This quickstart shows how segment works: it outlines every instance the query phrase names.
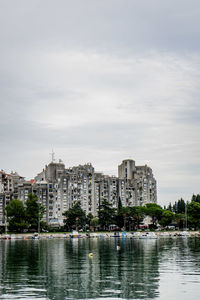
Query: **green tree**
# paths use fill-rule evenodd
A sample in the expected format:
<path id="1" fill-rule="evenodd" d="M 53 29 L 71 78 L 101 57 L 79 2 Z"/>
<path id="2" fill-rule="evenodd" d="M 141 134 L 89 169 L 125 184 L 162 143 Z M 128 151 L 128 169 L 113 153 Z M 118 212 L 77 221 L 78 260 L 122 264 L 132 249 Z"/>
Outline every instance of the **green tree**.
<path id="1" fill-rule="evenodd" d="M 118 199 L 118 204 L 117 211 L 115 217 L 115 222 L 117 226 L 121 228 L 122 226 L 123 228 L 124 223 L 124 219 L 122 213 L 121 215 L 122 204 L 120 196 Z"/>
<path id="2" fill-rule="evenodd" d="M 119 214 L 121 207 L 122 209 L 122 204 L 121 197 L 119 197 L 118 202 L 118 206 L 117 210 L 118 208 L 118 212 Z"/>
<path id="3" fill-rule="evenodd" d="M 153 225 L 156 226 L 158 221 L 160 221 L 162 216 L 163 210 L 161 206 L 154 203 L 147 203 L 145 206 L 145 211 L 146 215 L 147 215 L 151 216 Z"/>
<path id="4" fill-rule="evenodd" d="M 105 230 L 108 229 L 109 225 L 111 225 L 115 219 L 115 215 L 116 211 L 108 201 L 104 200 L 103 201 L 101 205 L 100 205 L 98 214 L 99 222 L 100 226 Z"/>
<path id="5" fill-rule="evenodd" d="M 175 213 L 179 212 L 177 210 L 177 202 L 175 200 L 175 204 L 173 206 L 172 211 Z"/>
<path id="6" fill-rule="evenodd" d="M 180 213 L 185 213 L 185 205 L 186 205 L 184 200 L 181 198 L 182 199 L 178 200 L 177 205 L 177 213 L 182 214 Z"/>
<path id="7" fill-rule="evenodd" d="M 175 216 L 174 214 L 174 219 L 176 220 L 179 230 L 184 228 L 185 224 L 185 214 L 186 204 L 185 202 L 182 198 L 177 201 L 179 202 L 175 202 L 175 204 L 173 206 L 172 212 L 174 212 Z"/>
<path id="8" fill-rule="evenodd" d="M 128 223 L 129 225 L 130 213 L 130 208 L 128 207 L 121 207 L 119 214 L 122 218 L 123 222 L 123 226 L 124 230 L 127 230 L 127 225 L 129 228 Z"/>
<path id="9" fill-rule="evenodd" d="M 35 230 L 36 231 L 41 228 L 44 223 L 42 220 L 45 210 L 44 206 L 39 203 L 36 195 L 32 193 L 30 193 L 26 202 L 26 206 L 25 210 L 26 220 L 29 225 L 29 229 L 31 230 Z"/>
<path id="10" fill-rule="evenodd" d="M 23 204 L 20 200 L 16 199 L 14 199 L 10 201 L 10 203 L 5 207 L 8 222 L 9 224 L 9 229 L 10 231 L 21 232 L 28 227 L 28 226 L 25 220 L 25 209 Z"/>
<path id="11" fill-rule="evenodd" d="M 90 228 L 91 222 L 91 220 L 95 217 L 93 217 L 92 213 L 90 213 L 87 215 L 86 222 Z"/>
<path id="12" fill-rule="evenodd" d="M 167 208 L 167 210 L 171 211 L 172 213 L 172 208 L 173 210 L 171 203 L 172 202 L 170 202 Z"/>
<path id="13" fill-rule="evenodd" d="M 139 225 L 143 222 L 145 215 L 146 210 L 145 209 L 143 206 L 133 206 L 135 207 L 130 207 L 130 216 L 132 217 L 133 225 L 134 229 L 139 228 Z"/>
<path id="14" fill-rule="evenodd" d="M 80 226 L 81 228 L 85 226 L 86 224 L 86 215 L 84 211 L 83 211 L 81 207 L 80 202 L 76 202 L 73 207 L 66 211 L 63 215 L 65 218 L 64 220 L 65 228 L 70 231 L 71 230 L 75 227 L 77 231 L 78 230 Z"/>
<path id="15" fill-rule="evenodd" d="M 99 222 L 99 219 L 96 217 L 95 217 L 91 219 L 90 226 L 94 229 L 98 226 Z"/>
<path id="16" fill-rule="evenodd" d="M 115 220 L 114 222 L 118 227 L 122 228 L 124 225 L 124 219 L 122 211 L 123 206 L 122 208 L 121 204 L 120 207 L 119 205 L 115 216 Z"/>
<path id="17" fill-rule="evenodd" d="M 176 213 L 175 215 L 175 219 L 177 223 L 178 227 L 179 230 L 183 229 L 185 225 L 185 214 Z"/>
<path id="18" fill-rule="evenodd" d="M 195 202 L 196 202 L 200 203 L 200 194 L 194 195 L 193 193 L 192 200 L 190 201 Z"/>
<path id="19" fill-rule="evenodd" d="M 174 218 L 174 214 L 170 211 L 168 210 L 164 210 L 162 214 L 160 221 L 159 219 L 159 224 L 163 226 L 164 227 L 168 226 L 172 222 Z"/>
<path id="20" fill-rule="evenodd" d="M 193 201 L 191 201 L 191 202 L 187 204 L 187 208 L 188 216 L 189 226 L 195 228 L 195 229 L 200 228 L 200 203 Z"/>

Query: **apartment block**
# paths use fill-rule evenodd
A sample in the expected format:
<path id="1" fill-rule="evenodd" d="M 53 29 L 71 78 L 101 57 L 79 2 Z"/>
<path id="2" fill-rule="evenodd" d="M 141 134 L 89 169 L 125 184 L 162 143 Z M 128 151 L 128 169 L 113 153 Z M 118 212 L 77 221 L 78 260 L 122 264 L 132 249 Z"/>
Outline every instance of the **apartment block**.
<path id="1" fill-rule="evenodd" d="M 5 223 L 5 217 L 4 213 L 6 205 L 10 202 L 10 200 L 14 199 L 18 197 L 18 184 L 24 181 L 24 177 L 21 176 L 17 173 L 11 172 L 11 174 L 7 174 L 5 171 L 1 170 L 0 173 L 0 226 L 3 226 Z"/>
<path id="2" fill-rule="evenodd" d="M 7 174 L 1 170 L 0 175 L 0 224 L 5 223 L 4 212 L 5 207 L 12 198 L 17 198 L 25 204 L 29 193 L 33 193 L 37 196 L 39 201 L 45 208 L 44 221 L 51 226 L 62 226 L 64 219 L 63 213 L 70 208 L 77 202 L 80 202 L 82 208 L 88 216 L 89 212 L 94 216 L 98 216 L 98 211 L 101 204 L 105 200 L 111 204 L 113 208 L 117 208 L 120 201 L 123 206 L 140 206 L 149 203 L 157 203 L 157 192 L 156 181 L 153 175 L 151 168 L 146 165 L 142 166 L 136 166 L 135 161 L 130 159 L 124 160 L 118 167 L 118 177 L 105 175 L 101 173 L 95 172 L 94 168 L 90 163 L 69 168 L 65 167 L 64 163 L 60 159 L 57 163 L 53 158 L 52 162 L 45 166 L 43 170 L 31 181 L 27 181 L 16 173 Z"/>
<path id="3" fill-rule="evenodd" d="M 121 165 L 118 166 L 119 186 L 119 196 L 121 200 L 123 206 L 141 206 L 147 203 L 157 203 L 157 192 L 156 181 L 153 175 L 152 169 L 146 165 L 142 166 L 136 166 L 134 160 L 129 159 L 122 161 Z"/>

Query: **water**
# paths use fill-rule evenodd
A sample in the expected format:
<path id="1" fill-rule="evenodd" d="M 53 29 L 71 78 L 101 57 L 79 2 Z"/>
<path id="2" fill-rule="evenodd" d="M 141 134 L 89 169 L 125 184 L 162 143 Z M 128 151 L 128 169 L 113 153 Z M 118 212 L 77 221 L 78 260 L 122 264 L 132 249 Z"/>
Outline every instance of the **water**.
<path id="1" fill-rule="evenodd" d="M 143 240 L 104 238 L 92 239 L 61 239 L 0 241 L 0 299 L 48 299 L 52 300 L 73 299 L 98 299 L 102 298 L 113 299 L 156 299 L 167 300 L 172 299 L 181 300 L 198 299 L 200 292 L 200 238 L 166 238 L 155 240 Z M 88 256 L 89 252 L 93 252 L 93 257 Z M 117 245 L 120 245 L 120 250 L 117 250 Z"/>

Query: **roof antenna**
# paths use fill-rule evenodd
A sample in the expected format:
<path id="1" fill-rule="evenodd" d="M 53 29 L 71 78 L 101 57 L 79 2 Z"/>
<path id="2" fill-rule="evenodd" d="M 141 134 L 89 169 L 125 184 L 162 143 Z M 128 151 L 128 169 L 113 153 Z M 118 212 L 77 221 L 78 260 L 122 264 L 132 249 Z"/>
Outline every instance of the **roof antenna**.
<path id="1" fill-rule="evenodd" d="M 55 154 L 52 148 L 52 153 L 50 153 L 51 157 L 51 162 L 54 163 L 55 161 Z"/>

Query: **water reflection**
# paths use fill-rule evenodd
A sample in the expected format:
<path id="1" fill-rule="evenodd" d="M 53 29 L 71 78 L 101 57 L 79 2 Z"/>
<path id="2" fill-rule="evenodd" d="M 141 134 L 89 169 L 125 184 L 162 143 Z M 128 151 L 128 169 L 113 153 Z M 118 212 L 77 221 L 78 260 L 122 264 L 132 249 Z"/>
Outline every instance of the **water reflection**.
<path id="1" fill-rule="evenodd" d="M 200 263 L 197 259 L 199 255 L 200 245 L 200 239 L 169 239 L 147 240 L 113 239 L 105 238 L 95 239 L 63 239 L 0 241 L 0 299 L 37 299 L 48 299 L 52 300 L 73 299 L 123 298 L 128 299 L 159 299 L 160 287 L 160 279 L 167 273 L 172 271 L 179 272 L 183 266 L 183 261 L 187 264 L 183 272 L 199 272 Z M 87 254 L 93 253 L 92 258 Z"/>

